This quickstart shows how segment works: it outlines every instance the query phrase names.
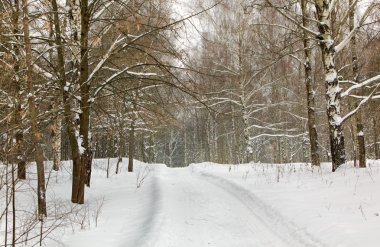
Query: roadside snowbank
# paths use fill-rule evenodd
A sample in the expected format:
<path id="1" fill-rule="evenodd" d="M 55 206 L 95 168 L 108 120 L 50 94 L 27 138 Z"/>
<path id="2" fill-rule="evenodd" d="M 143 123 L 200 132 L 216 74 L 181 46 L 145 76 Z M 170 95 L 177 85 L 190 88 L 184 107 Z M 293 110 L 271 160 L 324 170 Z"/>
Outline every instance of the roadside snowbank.
<path id="1" fill-rule="evenodd" d="M 353 168 L 351 163 L 338 169 L 335 173 L 331 173 L 331 164 L 323 163 L 320 169 L 313 169 L 307 164 L 283 164 L 279 165 L 265 164 L 219 165 L 210 163 L 192 164 L 189 168 L 207 179 L 228 186 L 239 186 L 256 196 L 268 207 L 282 216 L 301 230 L 320 239 L 329 246 L 379 246 L 380 240 L 379 230 L 380 226 L 380 162 L 368 160 L 368 168 L 363 169 Z"/>

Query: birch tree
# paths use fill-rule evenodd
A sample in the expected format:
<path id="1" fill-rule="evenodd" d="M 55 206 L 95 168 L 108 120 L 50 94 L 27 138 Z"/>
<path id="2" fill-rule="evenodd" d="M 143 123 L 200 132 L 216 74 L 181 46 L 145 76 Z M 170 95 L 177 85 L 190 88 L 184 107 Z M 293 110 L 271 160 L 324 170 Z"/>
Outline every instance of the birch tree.
<path id="1" fill-rule="evenodd" d="M 318 28 L 318 32 L 306 27 L 302 24 L 286 10 L 289 6 L 285 3 L 286 8 L 282 8 L 275 4 L 270 0 L 265 0 L 264 2 L 258 1 L 250 1 L 249 6 L 264 5 L 273 8 L 290 22 L 293 23 L 314 37 L 319 40 L 322 56 L 322 62 L 324 67 L 327 110 L 327 114 L 329 126 L 329 133 L 332 162 L 332 170 L 335 171 L 338 167 L 344 163 L 346 159 L 344 137 L 342 124 L 346 119 L 355 114 L 362 104 L 368 101 L 368 97 L 362 100 L 356 110 L 352 111 L 345 116 L 342 116 L 341 105 L 341 97 L 349 94 L 352 90 L 361 88 L 377 81 L 379 76 L 377 76 L 357 84 L 342 92 L 338 78 L 338 71 L 335 63 L 336 55 L 344 49 L 349 43 L 353 36 L 363 25 L 369 14 L 370 15 L 376 5 L 376 1 L 371 1 L 364 9 L 363 14 L 349 33 L 342 37 L 339 41 L 332 31 L 333 26 L 337 20 L 333 19 L 335 10 L 341 1 L 330 0 L 326 1 L 314 1 L 314 5 L 316 12 L 316 21 Z M 357 2 L 356 0 L 353 5 L 348 8 L 342 19 L 340 24 L 343 24 L 349 15 L 352 8 L 356 6 Z"/>
<path id="2" fill-rule="evenodd" d="M 311 38 L 309 34 L 306 30 L 302 30 L 303 32 L 303 44 L 305 60 L 304 63 L 305 77 L 305 81 L 307 93 L 307 99 L 308 121 L 308 125 L 310 145 L 311 161 L 312 165 L 316 166 L 320 166 L 320 160 L 318 150 L 318 136 L 316 128 L 315 99 L 315 93 L 311 61 L 312 63 L 312 55 Z M 310 4 L 305 0 L 301 0 L 302 21 L 302 25 L 306 28 L 310 28 Z"/>

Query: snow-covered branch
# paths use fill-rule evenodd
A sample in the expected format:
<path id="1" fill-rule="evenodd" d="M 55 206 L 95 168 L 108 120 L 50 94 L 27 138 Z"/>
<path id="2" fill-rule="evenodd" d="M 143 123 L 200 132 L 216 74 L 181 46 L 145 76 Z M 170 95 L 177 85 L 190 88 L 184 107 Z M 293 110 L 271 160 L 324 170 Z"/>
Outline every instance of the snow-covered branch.
<path id="1" fill-rule="evenodd" d="M 250 137 L 250 141 L 263 137 L 281 137 L 292 138 L 296 138 L 302 136 L 307 135 L 307 132 L 299 134 L 295 135 L 281 134 L 262 134 L 252 137 Z"/>
<path id="2" fill-rule="evenodd" d="M 341 124 L 343 123 L 352 116 L 366 103 L 372 98 L 372 96 L 376 91 L 379 86 L 377 86 L 371 93 L 371 94 L 362 99 L 355 109 L 354 109 L 343 117 L 341 118 L 339 123 L 337 124 Z"/>
<path id="3" fill-rule="evenodd" d="M 341 97 L 345 97 L 349 95 L 351 91 L 362 88 L 366 86 L 368 86 L 375 82 L 379 81 L 380 79 L 380 73 L 379 75 L 372 77 L 358 84 L 356 84 L 347 89 L 346 91 L 341 94 Z"/>
<path id="4" fill-rule="evenodd" d="M 338 53 L 348 44 L 351 39 L 356 33 L 363 24 L 371 12 L 372 10 L 376 5 L 375 0 L 373 0 L 369 6 L 366 9 L 363 15 L 357 24 L 354 28 L 339 44 L 335 46 L 335 50 L 337 54 Z"/>

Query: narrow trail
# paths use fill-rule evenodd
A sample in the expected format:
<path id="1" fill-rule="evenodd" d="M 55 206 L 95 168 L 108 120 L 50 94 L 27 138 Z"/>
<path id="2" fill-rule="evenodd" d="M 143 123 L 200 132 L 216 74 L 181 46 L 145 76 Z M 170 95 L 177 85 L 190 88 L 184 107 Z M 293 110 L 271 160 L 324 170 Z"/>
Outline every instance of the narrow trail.
<path id="1" fill-rule="evenodd" d="M 141 246 L 164 247 L 201 247 L 205 246 L 228 247 L 235 247 L 289 246 L 293 247 L 300 246 L 325 246 L 312 237 L 285 220 L 276 212 L 272 210 L 247 190 L 220 178 L 205 174 L 194 173 L 188 168 L 179 168 L 177 169 L 161 169 L 155 173 L 160 197 L 160 207 L 155 211 L 151 211 L 152 217 L 156 219 L 155 231 L 148 233 L 151 239 Z"/>

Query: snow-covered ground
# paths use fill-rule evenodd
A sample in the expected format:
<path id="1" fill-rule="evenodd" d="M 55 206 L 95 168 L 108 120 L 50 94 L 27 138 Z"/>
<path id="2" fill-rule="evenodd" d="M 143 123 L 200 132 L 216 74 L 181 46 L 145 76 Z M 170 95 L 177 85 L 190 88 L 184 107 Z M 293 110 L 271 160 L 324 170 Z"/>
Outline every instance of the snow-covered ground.
<path id="1" fill-rule="evenodd" d="M 73 207 L 69 203 L 71 188 L 69 163 L 57 174 L 51 172 L 48 187 L 48 204 L 73 212 L 69 220 L 65 220 L 61 227 L 51 233 L 44 245 L 51 247 L 80 247 L 85 246 L 100 247 L 154 247 L 193 247 L 214 246 L 218 247 L 285 246 L 380 246 L 380 162 L 368 161 L 369 167 L 365 169 L 352 168 L 351 164 L 342 167 L 335 173 L 330 173 L 330 164 L 323 164 L 321 169 L 313 169 L 307 164 L 286 164 L 278 165 L 264 164 L 222 165 L 209 163 L 193 164 L 186 168 L 171 168 L 158 164 L 144 164 L 136 161 L 135 173 L 126 173 L 127 159 L 123 159 L 120 174 L 114 174 L 116 159 L 110 159 L 110 177 L 106 178 L 107 160 L 95 160 L 91 189 L 86 189 L 86 205 Z M 18 199 L 26 205 L 32 201 L 33 197 L 23 194 Z M 25 183 L 21 188 L 31 186 Z"/>
<path id="2" fill-rule="evenodd" d="M 243 200 L 252 200 L 255 207 L 264 221 L 269 222 L 271 227 L 282 235 L 282 229 L 288 226 L 293 229 L 296 236 L 299 232 L 303 237 L 312 236 L 315 246 L 379 246 L 380 240 L 380 162 L 368 161 L 369 168 L 363 169 L 352 168 L 352 163 L 340 168 L 337 172 L 331 173 L 331 164 L 323 164 L 321 169 L 311 169 L 309 165 L 299 164 L 278 165 L 262 164 L 252 164 L 236 166 L 224 166 L 213 164 L 192 165 L 192 169 L 209 181 L 220 186 Z M 301 244 L 302 247 L 310 244 Z"/>

